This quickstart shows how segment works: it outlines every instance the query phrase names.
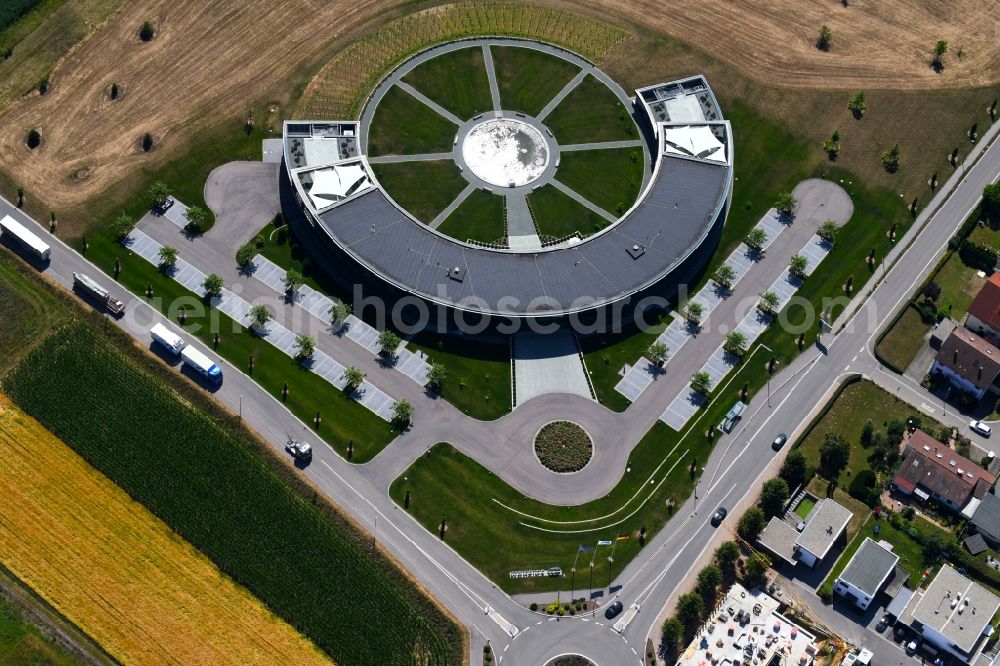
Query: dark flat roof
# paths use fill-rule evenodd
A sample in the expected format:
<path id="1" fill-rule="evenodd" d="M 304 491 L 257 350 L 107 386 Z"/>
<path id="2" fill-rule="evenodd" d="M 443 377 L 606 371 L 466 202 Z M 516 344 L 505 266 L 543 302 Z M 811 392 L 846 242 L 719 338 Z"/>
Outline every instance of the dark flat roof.
<path id="1" fill-rule="evenodd" d="M 662 155 L 646 196 L 624 219 L 606 231 L 570 247 L 549 248 L 530 253 L 508 252 L 479 248 L 454 241 L 415 221 L 393 204 L 379 187 L 318 215 L 323 227 L 336 243 L 371 270 L 398 287 L 432 301 L 470 311 L 517 316 L 532 315 L 555 315 L 580 311 L 617 301 L 655 284 L 696 249 L 712 227 L 728 190 L 729 167 L 725 165 Z M 636 244 L 644 248 L 639 253 L 632 249 Z M 459 275 L 449 274 L 458 267 Z"/>

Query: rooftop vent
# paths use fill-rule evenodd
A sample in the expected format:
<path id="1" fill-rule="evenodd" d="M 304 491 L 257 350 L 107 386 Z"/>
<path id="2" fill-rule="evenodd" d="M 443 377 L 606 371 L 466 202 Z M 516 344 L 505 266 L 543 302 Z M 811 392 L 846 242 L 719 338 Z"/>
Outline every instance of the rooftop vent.
<path id="1" fill-rule="evenodd" d="M 957 469 L 957 474 L 958 476 L 962 476 L 963 474 L 963 470 L 960 468 Z"/>
<path id="2" fill-rule="evenodd" d="M 930 451 L 930 447 L 928 445 L 924 445 L 923 448 L 926 451 Z"/>
<path id="3" fill-rule="evenodd" d="M 949 461 L 949 465 L 954 467 L 955 465 L 956 467 L 956 461 L 953 459 Z"/>

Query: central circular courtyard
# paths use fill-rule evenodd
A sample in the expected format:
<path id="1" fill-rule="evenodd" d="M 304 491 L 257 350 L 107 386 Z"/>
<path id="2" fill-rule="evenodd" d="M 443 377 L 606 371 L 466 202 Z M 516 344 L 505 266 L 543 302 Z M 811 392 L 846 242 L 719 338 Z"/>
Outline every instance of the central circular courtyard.
<path id="1" fill-rule="evenodd" d="M 548 146 L 542 134 L 534 127 L 518 120 L 498 118 L 485 121 L 474 127 L 464 138 L 462 146 L 462 156 L 467 166 L 477 177 L 490 184 L 503 187 L 517 187 L 531 183 L 543 173 L 548 162 Z"/>

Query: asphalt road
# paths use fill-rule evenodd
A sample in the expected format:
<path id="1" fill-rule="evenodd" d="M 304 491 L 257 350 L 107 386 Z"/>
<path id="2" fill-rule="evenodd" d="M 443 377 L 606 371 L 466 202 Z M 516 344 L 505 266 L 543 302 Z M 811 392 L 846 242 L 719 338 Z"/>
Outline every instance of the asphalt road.
<path id="1" fill-rule="evenodd" d="M 878 330 L 892 317 L 946 246 L 947 240 L 978 201 L 984 185 L 995 180 L 1000 172 L 1000 149 L 994 144 L 964 176 L 951 195 L 921 229 L 915 229 L 899 243 L 906 257 L 894 264 L 860 311 L 838 334 L 824 336 L 825 349 L 810 349 L 773 380 L 769 407 L 765 394 L 754 399 L 740 428 L 716 446 L 696 493 L 615 582 L 617 595 L 627 608 L 638 601 L 642 608 L 620 635 L 610 628 L 599 611 L 595 617 L 556 620 L 527 611 L 387 499 L 385 483 L 373 484 L 360 470 L 324 447 L 316 447 L 312 463 L 302 471 L 336 503 L 374 533 L 376 539 L 472 631 L 471 657 L 475 661 L 487 639 L 495 648 L 500 662 L 529 665 L 543 664 L 553 656 L 568 652 L 585 654 L 600 665 L 641 663 L 647 635 L 655 626 L 659 612 L 681 586 L 694 562 L 729 535 L 725 529 L 713 530 L 706 521 L 716 505 L 736 506 L 779 461 L 770 450 L 771 437 L 779 430 L 792 432 L 808 419 L 838 379 L 855 372 L 872 372 L 869 351 Z M 214 394 L 222 404 L 237 412 L 279 451 L 288 434 L 302 432 L 306 427 L 245 375 L 224 363 L 225 382 Z M 52 258 L 42 272 L 69 289 L 74 270 L 100 276 L 98 269 L 57 240 L 52 240 Z M 143 301 L 119 288 L 116 294 L 126 302 L 127 314 L 117 324 L 146 345 L 150 325 L 166 320 Z M 33 223 L 6 200 L 0 202 L 0 212 Z"/>

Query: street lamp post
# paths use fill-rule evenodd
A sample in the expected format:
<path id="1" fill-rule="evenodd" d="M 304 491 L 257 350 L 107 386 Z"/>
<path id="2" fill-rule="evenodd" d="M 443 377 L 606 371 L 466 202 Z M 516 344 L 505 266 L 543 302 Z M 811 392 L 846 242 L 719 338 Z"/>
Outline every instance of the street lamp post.
<path id="1" fill-rule="evenodd" d="M 242 393 L 239 397 L 238 423 L 238 431 L 242 430 L 241 429 L 242 413 L 242 403 L 243 397 Z"/>

